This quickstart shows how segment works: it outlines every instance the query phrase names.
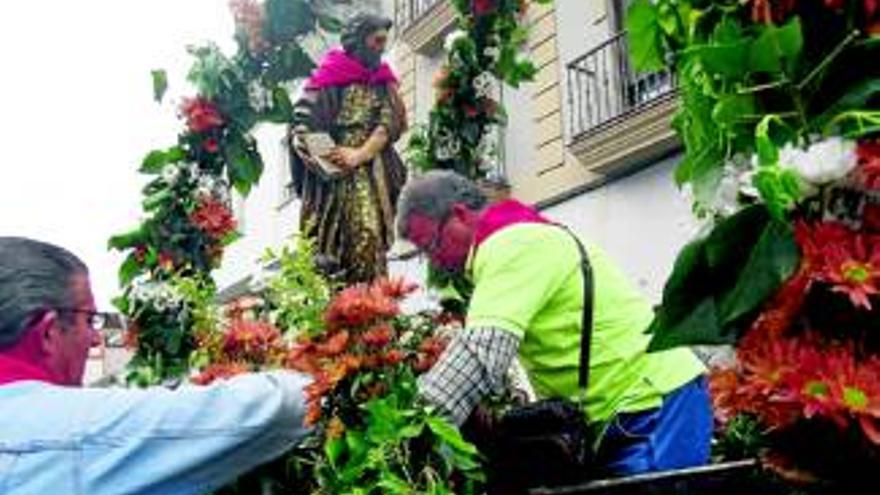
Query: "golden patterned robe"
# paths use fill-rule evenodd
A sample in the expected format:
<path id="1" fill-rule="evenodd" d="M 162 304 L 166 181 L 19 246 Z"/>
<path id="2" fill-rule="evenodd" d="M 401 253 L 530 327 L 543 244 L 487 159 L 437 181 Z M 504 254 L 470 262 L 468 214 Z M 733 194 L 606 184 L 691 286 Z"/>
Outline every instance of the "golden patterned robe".
<path id="1" fill-rule="evenodd" d="M 302 231 L 315 240 L 318 253 L 337 267 L 346 283 L 368 282 L 387 273 L 386 253 L 394 241 L 394 219 L 397 197 L 406 177 L 405 167 L 392 146 L 405 130 L 405 112 L 394 87 L 354 84 L 349 86 L 306 92 L 295 108 L 293 132 L 328 132 L 338 145 L 356 148 L 364 144 L 379 125 L 384 126 L 390 138 L 384 150 L 373 160 L 338 178 L 327 178 L 314 170 L 305 151 L 291 146 L 291 163 L 294 189 L 302 201 L 300 221 Z"/>

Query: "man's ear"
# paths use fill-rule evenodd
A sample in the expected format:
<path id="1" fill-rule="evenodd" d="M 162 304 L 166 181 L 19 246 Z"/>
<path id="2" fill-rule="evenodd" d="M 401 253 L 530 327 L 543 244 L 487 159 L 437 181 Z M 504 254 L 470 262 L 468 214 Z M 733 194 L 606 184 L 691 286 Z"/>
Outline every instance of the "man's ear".
<path id="1" fill-rule="evenodd" d="M 37 332 L 39 338 L 40 348 L 43 352 L 47 353 L 54 348 L 54 342 L 60 329 L 57 312 L 53 311 L 46 311 L 36 322 L 33 326 L 31 331 Z"/>
<path id="2" fill-rule="evenodd" d="M 459 221 L 464 222 L 468 219 L 470 213 L 470 209 L 464 204 L 459 202 L 452 203 L 452 215 L 456 217 Z"/>

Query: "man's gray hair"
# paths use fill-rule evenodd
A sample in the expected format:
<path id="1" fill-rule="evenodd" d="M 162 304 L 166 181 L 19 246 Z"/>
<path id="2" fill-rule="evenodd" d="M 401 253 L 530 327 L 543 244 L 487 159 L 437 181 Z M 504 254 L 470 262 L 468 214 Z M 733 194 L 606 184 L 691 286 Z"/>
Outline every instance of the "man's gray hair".
<path id="1" fill-rule="evenodd" d="M 488 201 L 486 196 L 474 182 L 452 171 L 440 170 L 428 172 L 409 181 L 401 192 L 397 209 L 397 229 L 399 237 L 408 239 L 408 226 L 413 214 L 417 214 L 431 219 L 438 222 L 445 220 L 452 212 L 452 208 L 455 203 L 461 203 L 473 210 L 480 210 L 484 208 Z"/>
<path id="2" fill-rule="evenodd" d="M 0 349 L 13 345 L 22 337 L 40 311 L 61 307 L 69 307 L 74 300 L 73 279 L 76 274 L 88 274 L 87 266 L 78 258 L 68 251 L 54 245 L 25 238 L 11 237 L 0 237 Z"/>

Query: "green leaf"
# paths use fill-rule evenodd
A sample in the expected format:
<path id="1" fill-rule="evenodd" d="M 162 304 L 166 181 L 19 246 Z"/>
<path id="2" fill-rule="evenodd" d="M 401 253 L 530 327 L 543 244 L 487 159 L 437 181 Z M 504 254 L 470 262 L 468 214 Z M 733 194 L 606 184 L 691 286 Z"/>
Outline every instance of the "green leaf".
<path id="1" fill-rule="evenodd" d="M 747 71 L 750 45 L 749 41 L 743 40 L 738 42 L 721 44 L 719 43 L 693 46 L 685 51 L 685 55 L 692 55 L 698 58 L 704 67 L 709 73 L 721 75 L 727 78 L 734 78 L 739 77 Z"/>
<path id="2" fill-rule="evenodd" d="M 712 113 L 713 119 L 722 127 L 730 127 L 742 123 L 747 116 L 754 116 L 757 112 L 757 106 L 754 94 L 724 94 L 719 100 L 713 109 Z"/>
<path id="3" fill-rule="evenodd" d="M 167 72 L 163 69 L 151 70 L 152 85 L 153 89 L 153 97 L 156 102 L 161 102 L 168 88 Z"/>
<path id="4" fill-rule="evenodd" d="M 118 276 L 120 287 L 125 287 L 141 272 L 141 266 L 132 252 L 123 262 L 119 269 Z"/>
<path id="5" fill-rule="evenodd" d="M 756 245 L 752 250 L 748 261 L 741 272 L 734 288 L 724 296 L 721 305 L 722 324 L 728 325 L 759 308 L 795 271 L 799 262 L 799 252 L 791 226 L 787 223 L 771 221 L 766 227 Z"/>
<path id="6" fill-rule="evenodd" d="M 831 122 L 843 114 L 850 111 L 870 108 L 868 104 L 880 96 L 880 80 L 876 79 L 868 79 L 860 82 L 849 89 L 836 101 L 819 116 L 815 120 L 815 126 L 820 129 L 824 128 Z"/>
<path id="7" fill-rule="evenodd" d="M 324 453 L 331 466 L 335 468 L 341 455 L 345 451 L 346 445 L 342 438 L 337 438 L 333 439 L 330 439 L 324 443 Z"/>
<path id="8" fill-rule="evenodd" d="M 782 122 L 777 115 L 766 115 L 755 128 L 755 141 L 756 149 L 760 164 L 765 166 L 778 164 L 779 154 L 777 146 L 770 137 L 770 124 L 774 122 Z"/>
<path id="9" fill-rule="evenodd" d="M 186 158 L 186 154 L 182 148 L 177 145 L 166 150 L 154 150 L 147 154 L 141 164 L 140 172 L 150 174 L 155 174 L 161 172 L 165 165 L 182 161 Z"/>
<path id="10" fill-rule="evenodd" d="M 630 51 L 630 56 L 634 67 L 638 70 L 646 72 L 652 72 L 661 70 L 665 68 L 665 63 L 663 57 L 663 50 L 661 42 L 661 30 L 658 19 L 658 12 L 650 0 L 635 0 L 629 8 L 626 17 L 626 22 Z"/>
<path id="11" fill-rule="evenodd" d="M 789 69 L 793 62 L 799 58 L 803 49 L 803 36 L 799 17 L 795 17 L 781 27 L 770 25 L 765 26 L 760 36 L 751 45 L 749 64 L 751 71 L 758 72 L 778 72 Z"/>
<path id="12" fill-rule="evenodd" d="M 458 429 L 442 418 L 432 416 L 426 419 L 426 423 L 428 427 L 439 439 L 452 448 L 460 452 L 475 455 L 478 453 L 476 447 L 464 439 Z"/>
<path id="13" fill-rule="evenodd" d="M 747 317 L 751 317 L 791 274 L 798 264 L 798 253 L 788 224 L 773 222 L 764 205 L 753 205 L 720 222 L 708 236 L 689 243 L 678 256 L 672 273 L 664 289 L 662 305 L 658 309 L 648 331 L 653 334 L 650 349 L 656 351 L 682 345 L 713 344 L 729 344 L 735 341 Z"/>
<path id="14" fill-rule="evenodd" d="M 173 196 L 172 191 L 166 188 L 164 188 L 147 196 L 143 201 L 143 207 L 145 211 L 152 211 L 172 200 Z"/>
<path id="15" fill-rule="evenodd" d="M 295 42 L 298 37 L 306 34 L 313 30 L 317 20 L 310 4 L 303 0 L 267 0 L 264 5 L 265 13 L 265 19 L 263 29 L 264 35 L 271 44 L 278 44 Z"/>
<path id="16" fill-rule="evenodd" d="M 108 249 L 115 249 L 120 250 L 135 247 L 144 243 L 147 237 L 146 231 L 143 225 L 142 225 L 126 233 L 113 236 L 108 240 Z"/>
<path id="17" fill-rule="evenodd" d="M 648 348 L 649 352 L 661 351 L 681 346 L 730 344 L 735 340 L 729 335 L 725 336 L 719 322 L 714 299 L 708 297 L 701 300 L 692 311 L 688 313 L 683 319 L 673 322 L 664 321 L 664 316 L 658 316 L 649 328 L 650 333 L 654 334 Z"/>
<path id="18" fill-rule="evenodd" d="M 225 156 L 227 163 L 227 172 L 230 182 L 242 196 L 247 196 L 252 186 L 258 182 L 263 170 L 262 159 L 257 150 L 256 145 L 253 139 L 240 134 L 230 136 L 224 149 Z"/>
<path id="19" fill-rule="evenodd" d="M 317 13 L 317 21 L 320 28 L 327 32 L 332 33 L 339 33 L 344 26 L 343 22 L 339 19 L 331 15 L 324 13 Z"/>

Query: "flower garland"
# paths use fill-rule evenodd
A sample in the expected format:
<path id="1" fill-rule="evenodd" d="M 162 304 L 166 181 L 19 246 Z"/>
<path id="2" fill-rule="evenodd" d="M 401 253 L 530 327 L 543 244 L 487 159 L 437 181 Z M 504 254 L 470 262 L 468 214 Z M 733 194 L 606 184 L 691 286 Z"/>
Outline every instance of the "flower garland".
<path id="1" fill-rule="evenodd" d="M 209 272 L 220 264 L 225 247 L 238 237 L 236 221 L 230 209 L 229 187 L 245 196 L 261 175 L 263 164 L 250 129 L 262 122 L 288 123 L 292 112 L 287 87 L 294 80 L 307 76 L 314 64 L 299 42 L 320 30 L 335 31 L 339 23 L 303 0 L 230 0 L 230 6 L 236 23 L 238 52 L 229 58 L 213 44 L 189 49 L 195 60 L 188 76 L 197 94 L 180 102 L 179 115 L 184 125 L 175 146 L 150 152 L 144 160 L 140 171 L 152 178 L 144 189 L 143 209 L 147 217 L 133 231 L 111 238 L 109 247 L 129 252 L 118 274 L 123 293 L 114 302 L 133 323 L 137 345 L 130 378 L 143 384 L 186 374 L 196 342 L 191 314 L 191 301 L 176 299 L 172 305 L 168 296 L 192 278 L 211 292 L 215 289 Z M 167 86 L 167 78 L 162 70 L 153 73 L 156 100 L 161 101 Z"/>
<path id="2" fill-rule="evenodd" d="M 527 37 L 527 30 L 523 25 L 529 6 L 529 0 L 452 0 L 458 15 L 459 28 L 445 39 L 446 61 L 443 68 L 436 74 L 434 82 L 437 98 L 426 127 L 414 130 L 407 147 L 407 160 L 420 170 L 451 169 L 471 178 L 484 178 L 493 170 L 492 157 L 494 153 L 489 130 L 494 126 L 505 124 L 506 118 L 503 106 L 494 98 L 495 88 L 499 81 L 517 87 L 523 82 L 532 80 L 536 72 L 534 64 L 520 57 L 520 49 Z M 552 0 L 534 0 L 538 3 L 545 4 Z"/>
<path id="3" fill-rule="evenodd" d="M 683 104 L 674 122 L 687 150 L 676 177 L 692 198 L 695 213 L 705 221 L 706 234 L 684 248 L 664 291 L 663 302 L 652 325 L 652 348 L 661 349 L 684 344 L 735 344 L 737 359 L 733 366 L 714 371 L 711 382 L 718 420 L 729 429 L 752 425 L 759 441 L 749 442 L 772 468 L 784 476 L 852 483 L 869 477 L 880 464 L 880 341 L 876 335 L 880 318 L 880 182 L 880 112 L 877 67 L 858 61 L 874 59 L 880 46 L 880 13 L 874 0 L 714 1 L 639 0 L 630 9 L 628 22 L 634 63 L 649 71 L 674 62 Z M 833 449 L 839 459 L 828 460 L 827 449 Z"/>

